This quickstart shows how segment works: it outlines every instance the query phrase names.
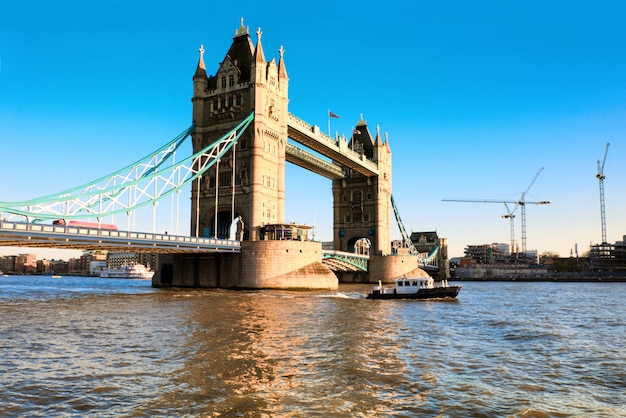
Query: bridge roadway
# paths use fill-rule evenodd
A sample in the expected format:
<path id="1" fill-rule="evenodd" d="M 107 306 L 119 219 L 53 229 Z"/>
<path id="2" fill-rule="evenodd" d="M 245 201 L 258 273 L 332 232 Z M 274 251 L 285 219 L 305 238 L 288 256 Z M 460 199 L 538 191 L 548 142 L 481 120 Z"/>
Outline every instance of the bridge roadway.
<path id="1" fill-rule="evenodd" d="M 161 253 L 241 253 L 241 245 L 240 241 L 150 233 L 55 225 L 30 223 L 10 222 L 0 220 L 0 246 L 17 246 L 51 248 L 119 251 Z"/>
<path id="2" fill-rule="evenodd" d="M 320 154 L 332 159 L 333 162 L 351 169 L 367 177 L 379 175 L 378 165 L 374 162 L 369 160 L 363 155 L 350 149 L 347 140 L 343 139 L 336 140 L 323 133 L 318 126 L 311 125 L 290 113 L 288 119 L 288 137 Z M 297 152 L 293 149 L 287 149 L 287 161 L 332 179 L 343 178 L 340 167 L 333 164 L 329 167 L 327 162 L 317 158 L 324 167 L 319 166 L 319 162 L 315 162 L 316 157 L 304 151 Z"/>
<path id="3" fill-rule="evenodd" d="M 240 241 L 150 233 L 44 224 L 15 222 L 11 222 L 0 220 L 0 246 L 16 246 L 66 249 L 99 250 L 158 253 L 241 253 L 241 245 Z M 323 250 L 323 262 L 336 271 L 367 271 L 368 256 L 329 250 Z"/>

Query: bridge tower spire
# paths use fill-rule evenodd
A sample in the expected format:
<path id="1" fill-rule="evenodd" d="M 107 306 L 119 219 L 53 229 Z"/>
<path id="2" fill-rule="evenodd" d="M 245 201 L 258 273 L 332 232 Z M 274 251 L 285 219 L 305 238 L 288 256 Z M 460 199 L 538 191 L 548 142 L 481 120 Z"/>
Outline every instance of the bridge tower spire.
<path id="1" fill-rule="evenodd" d="M 256 30 L 257 44 L 253 45 L 248 28 L 243 25 L 243 18 L 240 27 L 236 31 L 231 45 L 215 74 L 207 76 L 204 70 L 203 48 L 194 78 L 193 117 L 196 127 L 193 137 L 194 152 L 204 147 L 235 127 L 243 119 L 254 111 L 254 122 L 241 137 L 231 153 L 223 157 L 218 167 L 211 170 L 192 186 L 192 217 L 191 234 L 210 237 L 228 237 L 231 221 L 240 215 L 245 226 L 244 240 L 258 240 L 264 224 L 284 223 L 285 185 L 285 149 L 287 141 L 288 106 L 288 79 L 285 68 L 282 46 L 279 65 L 274 59 L 266 61 L 261 40 L 261 29 Z"/>

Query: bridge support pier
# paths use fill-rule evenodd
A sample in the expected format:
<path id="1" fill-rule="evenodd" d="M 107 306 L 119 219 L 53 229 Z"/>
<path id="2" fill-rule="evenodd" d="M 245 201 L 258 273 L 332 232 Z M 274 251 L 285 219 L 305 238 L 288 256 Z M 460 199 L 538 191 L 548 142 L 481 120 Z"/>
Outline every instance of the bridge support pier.
<path id="1" fill-rule="evenodd" d="M 224 253 L 187 255 L 181 254 L 161 255 L 159 259 L 160 265 L 153 278 L 153 287 L 225 288 L 234 289 L 327 289 L 334 290 L 338 288 L 338 279 L 332 271 L 321 262 L 322 258 L 321 244 L 316 242 L 282 240 L 284 241 L 243 241 L 241 254 Z"/>
<path id="2" fill-rule="evenodd" d="M 405 274 L 416 273 L 414 272 L 418 267 L 418 259 L 416 256 L 406 255 L 393 255 L 383 256 L 371 255 L 370 258 L 368 267 L 369 283 L 376 283 L 380 280 L 383 282 L 392 282 L 395 278 Z"/>
<path id="3" fill-rule="evenodd" d="M 418 257 L 409 255 L 397 255 L 379 256 L 371 255 L 368 264 L 368 271 L 336 271 L 340 283 L 352 283 L 377 284 L 379 280 L 385 283 L 392 283 L 395 278 L 405 275 L 412 277 L 422 277 L 427 275 L 428 273 L 418 268 Z"/>

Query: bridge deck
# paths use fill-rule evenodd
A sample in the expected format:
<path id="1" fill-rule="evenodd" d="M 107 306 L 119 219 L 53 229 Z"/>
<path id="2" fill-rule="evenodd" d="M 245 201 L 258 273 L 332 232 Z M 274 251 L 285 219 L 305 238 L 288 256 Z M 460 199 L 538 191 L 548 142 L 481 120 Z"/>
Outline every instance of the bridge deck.
<path id="1" fill-rule="evenodd" d="M 303 168 L 332 180 L 345 178 L 342 168 L 335 164 L 326 161 L 306 151 L 291 144 L 286 144 L 286 160 Z"/>
<path id="2" fill-rule="evenodd" d="M 378 167 L 376 163 L 367 159 L 364 155 L 358 153 L 348 148 L 348 142 L 341 140 L 335 140 L 321 132 L 319 127 L 309 124 L 290 113 L 288 121 L 288 136 L 293 140 L 335 161 L 368 177 L 379 175 Z"/>
<path id="3" fill-rule="evenodd" d="M 0 221 L 0 246 L 17 246 L 74 249 L 97 249 L 117 251 L 164 253 L 183 253 L 214 252 L 241 253 L 241 245 L 239 241 L 198 237 L 192 237 L 162 234 L 124 231 L 54 225 L 12 222 Z"/>

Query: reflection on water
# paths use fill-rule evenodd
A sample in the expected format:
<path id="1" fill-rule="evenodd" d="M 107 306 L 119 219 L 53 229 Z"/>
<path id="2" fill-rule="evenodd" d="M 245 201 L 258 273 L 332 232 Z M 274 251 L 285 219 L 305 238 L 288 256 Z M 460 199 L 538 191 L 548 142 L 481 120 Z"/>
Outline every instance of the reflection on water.
<path id="1" fill-rule="evenodd" d="M 626 287 L 618 283 L 464 283 L 458 301 L 371 301 L 364 298 L 369 286 L 342 286 L 339 292 L 247 291 L 152 289 L 149 282 L 90 278 L 9 278 L 0 278 L 0 368 L 3 372 L 3 388 L 0 394 L 1 416 L 58 415 L 329 416 L 626 416 L 626 378 L 623 342 L 626 332 L 626 316 L 621 302 L 626 294 Z"/>

